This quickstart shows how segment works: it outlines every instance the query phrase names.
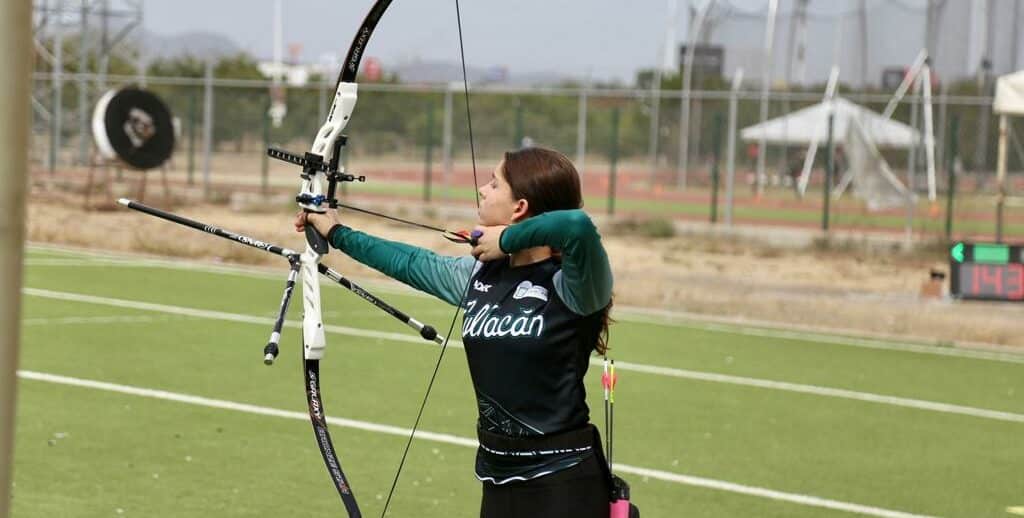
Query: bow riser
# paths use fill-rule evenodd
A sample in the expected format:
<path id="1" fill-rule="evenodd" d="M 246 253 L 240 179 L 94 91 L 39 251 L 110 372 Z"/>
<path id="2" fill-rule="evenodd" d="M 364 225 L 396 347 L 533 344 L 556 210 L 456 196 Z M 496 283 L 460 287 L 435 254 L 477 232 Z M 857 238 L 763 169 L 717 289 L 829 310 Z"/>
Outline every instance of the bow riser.
<path id="1" fill-rule="evenodd" d="M 323 242 L 314 243 L 311 239 L 302 258 L 301 274 L 303 282 L 303 334 L 304 356 L 306 360 L 318 360 L 323 357 L 326 347 L 326 343 L 321 312 L 318 264 L 327 251 Z M 357 87 L 355 83 L 339 82 L 335 94 L 327 119 L 318 132 L 310 153 L 320 156 L 324 164 L 330 164 L 329 170 L 345 171 L 338 165 L 339 151 L 344 142 L 342 132 L 350 119 L 357 100 Z M 302 182 L 300 197 L 306 195 L 313 199 L 322 199 L 324 192 L 323 180 L 326 176 L 323 171 L 306 169 Z M 302 208 L 316 212 L 326 211 L 322 203 L 299 203 Z M 330 191 L 327 198 L 332 198 L 334 193 Z"/>
<path id="2" fill-rule="evenodd" d="M 305 360 L 318 360 L 323 357 L 326 347 L 326 341 L 322 319 L 319 276 L 318 267 L 321 255 L 315 252 L 311 247 L 307 247 L 306 252 L 301 255 L 301 266 L 303 309 L 302 335 L 304 356 Z"/>
<path id="3" fill-rule="evenodd" d="M 318 162 L 329 165 L 328 170 L 344 173 L 344 168 L 339 163 L 340 148 L 344 145 L 343 131 L 351 117 L 357 101 L 357 85 L 353 83 L 339 82 L 326 122 L 319 129 L 310 152 L 317 157 L 305 156 L 308 162 L 312 157 Z M 305 196 L 309 199 L 323 199 L 325 173 L 315 166 L 305 167 L 299 196 Z M 306 210 L 321 213 L 326 210 L 320 203 L 300 202 L 299 205 Z M 327 197 L 333 197 L 333 193 L 329 193 Z"/>

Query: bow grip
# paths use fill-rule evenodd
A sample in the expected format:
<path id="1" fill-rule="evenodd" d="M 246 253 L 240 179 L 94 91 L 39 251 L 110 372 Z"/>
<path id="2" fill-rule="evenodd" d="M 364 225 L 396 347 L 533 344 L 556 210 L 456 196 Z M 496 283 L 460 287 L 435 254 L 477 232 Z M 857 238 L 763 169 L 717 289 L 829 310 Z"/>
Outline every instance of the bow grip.
<path id="1" fill-rule="evenodd" d="M 308 245 L 319 255 L 326 255 L 329 251 L 329 245 L 326 237 L 320 234 L 312 224 L 307 224 L 305 227 L 305 234 Z"/>

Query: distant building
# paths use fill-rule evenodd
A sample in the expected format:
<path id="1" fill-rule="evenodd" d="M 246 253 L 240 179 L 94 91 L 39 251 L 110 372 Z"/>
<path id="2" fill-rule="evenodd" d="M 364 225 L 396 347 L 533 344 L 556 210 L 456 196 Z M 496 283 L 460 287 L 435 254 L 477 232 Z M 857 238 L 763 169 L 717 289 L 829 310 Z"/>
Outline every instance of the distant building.
<path id="1" fill-rule="evenodd" d="M 721 77 L 723 74 L 723 67 L 725 59 L 725 48 L 720 45 L 711 45 L 699 44 L 694 47 L 693 67 L 694 65 L 694 75 L 701 77 Z M 682 70 L 685 63 L 688 50 L 688 45 L 681 45 L 679 51 L 679 56 L 680 70 Z"/>

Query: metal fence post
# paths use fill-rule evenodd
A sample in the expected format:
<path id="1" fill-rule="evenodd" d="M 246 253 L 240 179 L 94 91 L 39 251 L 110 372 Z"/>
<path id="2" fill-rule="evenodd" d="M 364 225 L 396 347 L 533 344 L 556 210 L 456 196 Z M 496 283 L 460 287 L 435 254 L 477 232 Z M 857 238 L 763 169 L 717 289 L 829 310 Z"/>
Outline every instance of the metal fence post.
<path id="1" fill-rule="evenodd" d="M 576 154 L 576 166 L 580 175 L 584 174 L 585 166 L 586 142 L 587 123 L 588 95 L 589 83 L 584 83 L 579 93 L 578 104 L 577 131 Z"/>
<path id="2" fill-rule="evenodd" d="M 608 185 L 608 215 L 614 215 L 615 205 L 616 178 L 617 170 L 617 164 L 619 152 L 619 136 L 620 108 L 616 106 L 612 111 L 610 149 L 609 153 L 610 167 Z"/>
<path id="3" fill-rule="evenodd" d="M 204 82 L 203 139 L 203 193 L 204 199 L 209 200 L 210 190 L 214 123 L 213 119 L 214 115 L 214 99 L 213 82 L 214 66 L 212 61 L 207 61 L 205 67 Z"/>
<path id="4" fill-rule="evenodd" d="M 63 71 L 63 24 L 62 19 L 64 0 L 56 0 L 56 7 L 57 15 L 54 24 L 55 29 L 54 42 L 54 68 L 52 80 L 53 84 L 53 103 L 51 123 L 51 137 L 49 169 L 51 174 L 55 173 L 58 161 L 61 144 L 62 123 Z"/>
<path id="5" fill-rule="evenodd" d="M 827 139 L 827 163 L 823 193 L 822 230 L 827 233 L 829 229 L 831 189 L 832 184 L 835 173 L 834 169 L 835 165 L 834 157 L 835 153 L 834 138 L 834 113 L 830 112 L 828 120 Z"/>
<path id="6" fill-rule="evenodd" d="M 738 101 L 738 95 L 739 89 L 742 83 L 743 69 L 739 68 L 734 76 L 729 101 L 729 120 L 728 125 L 726 179 L 726 196 L 724 216 L 724 221 L 727 226 L 731 226 L 733 221 L 734 193 L 735 162 L 737 123 Z"/>
<path id="7" fill-rule="evenodd" d="M 662 73 L 659 67 L 652 80 L 652 86 L 650 90 L 651 103 L 650 114 L 650 124 L 648 141 L 649 181 L 648 188 L 653 188 L 657 182 L 658 160 L 658 152 L 660 132 L 660 119 L 661 87 Z"/>
<path id="8" fill-rule="evenodd" d="M 451 194 L 451 186 L 453 170 L 452 142 L 453 92 L 453 85 L 449 84 L 445 91 L 444 104 L 442 147 L 442 155 L 445 195 L 450 198 Z"/>
<path id="9" fill-rule="evenodd" d="M 512 149 L 518 149 L 523 146 L 523 143 L 525 135 L 523 105 L 522 98 L 516 98 L 515 131 Z"/>
<path id="10" fill-rule="evenodd" d="M 88 55 L 89 51 L 88 40 L 89 29 L 88 20 L 90 6 L 88 2 L 82 0 L 80 11 L 80 25 L 78 43 L 79 47 L 77 68 L 78 76 L 76 81 L 78 90 L 78 103 L 79 133 L 77 141 L 78 147 L 77 163 L 81 165 L 88 162 L 88 147 L 90 132 L 90 122 L 88 114 L 88 83 L 84 75 L 88 72 Z"/>
<path id="11" fill-rule="evenodd" d="M 432 165 L 434 121 L 434 108 L 433 103 L 428 102 L 425 129 L 425 160 L 424 183 L 424 202 L 431 202 Z"/>
<path id="12" fill-rule="evenodd" d="M 956 183 L 956 176 L 955 171 L 956 163 L 959 158 L 958 144 L 959 136 L 959 114 L 955 114 L 950 123 L 949 150 L 947 154 L 947 177 L 948 181 L 947 192 L 947 200 L 945 230 L 945 237 L 947 241 L 951 240 L 953 223 L 953 213 Z"/>
<path id="13" fill-rule="evenodd" d="M 318 88 L 318 121 L 325 121 L 327 108 L 326 104 L 327 88 L 327 78 L 325 77 L 319 81 Z"/>
<path id="14" fill-rule="evenodd" d="M 189 126 L 187 158 L 187 184 L 190 186 L 194 185 L 195 155 L 196 122 L 197 116 L 196 112 L 197 104 L 197 93 L 193 88 L 189 97 Z"/>
<path id="15" fill-rule="evenodd" d="M 711 172 L 711 210 L 710 219 L 711 223 L 717 223 L 719 175 L 719 166 L 721 155 L 721 135 L 723 122 L 721 112 L 716 112 L 714 116 L 712 143 L 713 160 Z"/>
<path id="16" fill-rule="evenodd" d="M 266 109 L 261 113 L 262 127 L 262 135 L 263 151 L 261 154 L 261 192 L 264 196 L 267 195 L 269 188 L 269 156 L 266 151 L 270 147 L 272 122 L 270 114 L 270 109 L 274 101 L 268 96 Z"/>

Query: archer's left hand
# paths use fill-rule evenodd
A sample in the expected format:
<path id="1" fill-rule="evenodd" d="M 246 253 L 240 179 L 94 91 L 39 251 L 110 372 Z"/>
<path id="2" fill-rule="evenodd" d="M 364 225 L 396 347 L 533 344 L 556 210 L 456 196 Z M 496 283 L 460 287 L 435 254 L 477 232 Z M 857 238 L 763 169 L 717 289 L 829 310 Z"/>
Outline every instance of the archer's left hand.
<path id="1" fill-rule="evenodd" d="M 500 236 L 508 225 L 500 225 L 496 226 L 476 226 L 473 233 L 479 233 L 476 244 L 472 249 L 471 254 L 477 259 L 484 262 L 492 261 L 504 258 L 508 254 L 500 249 Z"/>
<path id="2" fill-rule="evenodd" d="M 306 225 L 311 224 L 316 228 L 317 232 L 326 237 L 331 228 L 335 225 L 341 223 L 336 209 L 331 209 L 322 214 L 301 210 L 297 213 L 294 225 L 297 232 L 304 232 Z"/>

